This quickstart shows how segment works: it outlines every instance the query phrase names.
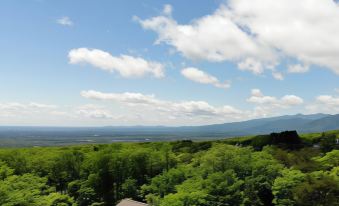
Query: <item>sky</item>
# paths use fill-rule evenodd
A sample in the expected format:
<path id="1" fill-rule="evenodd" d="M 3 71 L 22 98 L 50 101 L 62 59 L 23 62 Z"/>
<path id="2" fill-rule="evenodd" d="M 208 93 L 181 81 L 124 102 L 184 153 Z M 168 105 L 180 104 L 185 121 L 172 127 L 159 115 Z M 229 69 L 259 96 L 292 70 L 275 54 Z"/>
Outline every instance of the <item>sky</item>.
<path id="1" fill-rule="evenodd" d="M 307 114 L 320 113 L 335 114 L 339 112 L 339 3 L 333 0 L 209 0 L 205 1 L 123 0 L 71 0 L 26 0 L 0 0 L 0 125 L 37 126 L 165 125 L 170 126 L 212 124 L 299 113 Z"/>

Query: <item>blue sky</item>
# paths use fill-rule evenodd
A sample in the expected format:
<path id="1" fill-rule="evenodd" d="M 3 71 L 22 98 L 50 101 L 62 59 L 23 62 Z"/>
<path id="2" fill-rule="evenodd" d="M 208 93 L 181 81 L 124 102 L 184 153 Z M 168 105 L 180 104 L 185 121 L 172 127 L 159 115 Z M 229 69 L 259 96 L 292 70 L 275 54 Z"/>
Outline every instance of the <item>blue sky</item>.
<path id="1" fill-rule="evenodd" d="M 0 83 L 0 125 L 9 125 L 100 126 L 105 125 L 201 125 L 296 113 L 339 113 L 338 88 L 339 60 L 339 11 L 337 3 L 331 0 L 318 1 L 303 0 L 298 3 L 280 0 L 275 4 L 273 0 L 207 1 L 155 1 L 111 1 L 107 0 L 95 1 L 5 0 L 0 2 Z"/>

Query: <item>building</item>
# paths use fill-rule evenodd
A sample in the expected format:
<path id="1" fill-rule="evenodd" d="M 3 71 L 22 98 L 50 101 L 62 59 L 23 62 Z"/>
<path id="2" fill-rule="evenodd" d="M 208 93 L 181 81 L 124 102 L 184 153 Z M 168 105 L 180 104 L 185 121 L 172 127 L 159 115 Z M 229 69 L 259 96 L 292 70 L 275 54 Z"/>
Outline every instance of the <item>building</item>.
<path id="1" fill-rule="evenodd" d="M 116 206 L 149 206 L 148 204 L 139 202 L 129 199 L 124 199 L 120 201 Z"/>

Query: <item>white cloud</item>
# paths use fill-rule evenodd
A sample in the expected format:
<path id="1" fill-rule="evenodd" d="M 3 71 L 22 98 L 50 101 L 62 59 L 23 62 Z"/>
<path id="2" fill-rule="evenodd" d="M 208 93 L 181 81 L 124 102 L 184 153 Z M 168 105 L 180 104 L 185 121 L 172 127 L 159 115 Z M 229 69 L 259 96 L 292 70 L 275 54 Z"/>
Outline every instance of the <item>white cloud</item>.
<path id="1" fill-rule="evenodd" d="M 63 17 L 62 17 L 58 19 L 57 18 L 57 23 L 64 26 L 73 26 L 73 22 L 72 21 L 69 17 L 65 16 Z"/>
<path id="2" fill-rule="evenodd" d="M 59 107 L 55 105 L 45 104 L 33 102 L 32 102 L 28 104 L 28 107 L 39 109 L 55 109 Z"/>
<path id="3" fill-rule="evenodd" d="M 283 110 L 290 109 L 295 106 L 298 106 L 303 104 L 304 103 L 303 99 L 297 96 L 293 95 L 286 95 L 280 98 L 278 98 L 274 96 L 266 96 L 258 89 L 252 89 L 251 94 L 251 95 L 247 100 L 247 102 L 252 103 L 256 105 L 253 110 L 248 117 L 253 118 L 267 117 L 277 115 L 281 115 Z"/>
<path id="4" fill-rule="evenodd" d="M 273 77 L 278 80 L 284 80 L 284 77 L 282 73 L 281 72 L 273 71 L 272 74 Z"/>
<path id="5" fill-rule="evenodd" d="M 163 13 L 166 15 L 171 15 L 173 10 L 172 6 L 168 4 L 164 5 Z"/>
<path id="6" fill-rule="evenodd" d="M 107 109 L 101 106 L 88 104 L 89 105 L 83 105 L 79 107 L 78 108 L 76 112 L 78 114 L 87 118 L 100 119 L 113 119 L 114 117 L 112 113 Z"/>
<path id="7" fill-rule="evenodd" d="M 317 97 L 316 100 L 320 103 L 330 106 L 338 106 L 339 108 L 339 97 L 335 97 L 330 95 L 321 95 Z"/>
<path id="8" fill-rule="evenodd" d="M 164 77 L 164 65 L 157 62 L 148 61 L 142 58 L 138 57 L 134 57 L 127 55 L 122 55 L 118 57 L 113 56 L 109 53 L 101 50 L 95 49 L 81 48 L 76 49 L 72 49 L 68 55 L 70 64 L 78 64 L 85 63 L 90 64 L 95 67 L 111 72 L 118 72 L 121 76 L 129 78 L 134 77 L 141 77 L 147 75 L 145 74 L 150 74 L 157 78 Z"/>
<path id="9" fill-rule="evenodd" d="M 110 100 L 114 101 L 127 103 L 131 105 L 136 104 L 153 105 L 160 104 L 159 100 L 158 100 L 153 96 L 155 95 L 146 95 L 139 93 L 132 93 L 128 92 L 122 93 L 105 93 L 92 90 L 87 90 L 89 91 L 83 91 L 81 92 L 81 96 L 82 96 L 89 99 L 104 100 Z"/>
<path id="10" fill-rule="evenodd" d="M 288 72 L 291 73 L 305 73 L 309 71 L 309 66 L 307 65 L 295 64 L 293 65 L 289 65 L 288 68 Z"/>
<path id="11" fill-rule="evenodd" d="M 216 87 L 221 88 L 225 88 L 225 89 L 230 87 L 230 85 L 228 82 L 222 83 L 215 77 L 211 75 L 206 73 L 203 71 L 196 68 L 190 67 L 186 68 L 184 68 L 181 72 L 182 75 L 188 79 L 193 81 L 196 82 L 204 84 L 210 84 Z"/>
<path id="12" fill-rule="evenodd" d="M 193 59 L 201 59 L 216 62 L 228 60 L 229 61 L 246 61 L 246 59 L 255 59 L 261 63 L 259 64 L 271 63 L 275 61 L 275 57 L 271 51 L 265 45 L 260 42 L 255 40 L 255 37 L 248 35 L 232 21 L 232 15 L 226 7 L 222 6 L 214 14 L 205 16 L 194 21 L 191 24 L 183 25 L 178 24 L 171 16 L 159 16 L 144 20 L 138 19 L 143 28 L 152 30 L 158 33 L 159 37 L 156 43 L 164 42 L 165 43 L 173 46 L 186 57 Z M 255 68 L 254 72 L 261 72 L 262 68 Z"/>
<path id="13" fill-rule="evenodd" d="M 255 74 L 259 74 L 263 73 L 264 69 L 261 63 L 261 62 L 258 61 L 252 58 L 246 58 L 245 60 L 238 63 L 238 68 L 241 70 L 246 71 L 250 71 Z"/>
<path id="14" fill-rule="evenodd" d="M 253 89 L 250 96 L 246 101 L 255 105 L 252 109 L 239 109 L 230 105 L 214 106 L 205 101 L 171 101 L 159 99 L 154 95 L 147 95 L 139 93 L 133 93 L 129 92 L 121 93 L 107 93 L 91 90 L 81 92 L 81 96 L 85 97 L 85 98 L 99 101 L 103 104 L 112 103 L 117 103 L 122 107 L 118 110 L 125 110 L 129 112 L 139 114 L 143 122 L 151 122 L 150 124 L 186 125 L 199 124 L 208 124 L 246 120 L 256 118 L 266 117 L 284 114 L 287 111 L 293 111 L 296 107 L 300 113 L 300 106 L 304 104 L 303 98 L 293 95 L 285 95 L 279 98 L 274 96 L 266 96 L 258 89 Z"/>
<path id="15" fill-rule="evenodd" d="M 38 103 L 34 102 L 29 103 L 9 102 L 1 103 L 0 101 L 0 117 L 18 117 L 25 116 L 29 117 L 39 115 L 52 114 L 50 113 L 55 112 L 58 110 L 58 106 L 54 105 Z"/>
<path id="16" fill-rule="evenodd" d="M 303 99 L 297 96 L 293 95 L 286 95 L 280 98 L 280 99 L 276 97 L 272 96 L 266 96 L 258 89 L 252 89 L 251 94 L 251 95 L 247 100 L 248 102 L 260 105 L 265 105 L 267 106 L 277 108 L 275 107 L 282 108 L 287 108 L 291 106 L 294 106 L 303 104 Z"/>
<path id="17" fill-rule="evenodd" d="M 320 95 L 316 97 L 315 102 L 311 103 L 312 104 L 307 105 L 306 109 L 312 113 L 318 112 L 322 112 L 331 114 L 335 114 L 339 112 L 339 97 L 337 97 L 329 95 Z"/>
<path id="18" fill-rule="evenodd" d="M 120 103 L 122 106 L 133 107 L 139 107 L 140 110 L 144 110 L 141 108 L 145 108 L 148 110 L 153 110 L 151 111 L 165 116 L 180 117 L 184 118 L 187 117 L 206 117 L 213 118 L 217 117 L 228 118 L 234 118 L 234 119 L 242 117 L 243 112 L 231 106 L 227 105 L 219 107 L 215 107 L 204 101 L 182 101 L 178 102 L 168 101 L 158 99 L 153 95 L 146 95 L 139 93 L 104 93 L 96 91 L 90 90 L 88 91 L 82 91 L 81 94 L 84 98 L 99 100 L 107 100 Z"/>
<path id="19" fill-rule="evenodd" d="M 313 64 L 326 67 L 339 74 L 339 62 L 336 60 L 339 54 L 339 41 L 337 37 L 339 34 L 339 29 L 337 26 L 339 23 L 339 11 L 338 4 L 332 0 L 324 0 L 320 1 L 314 0 L 301 0 L 297 1 L 291 0 L 231 0 L 228 5 L 233 15 L 235 21 L 240 25 L 249 29 L 251 33 L 257 36 L 258 40 L 262 41 L 274 48 L 278 49 L 285 56 L 292 57 L 298 60 L 304 64 Z"/>
<path id="20" fill-rule="evenodd" d="M 250 96 L 247 101 L 254 104 L 254 108 L 240 109 L 230 105 L 212 105 L 206 101 L 198 100 L 171 101 L 158 98 L 154 95 L 147 95 L 140 93 L 124 92 L 126 93 L 107 93 L 91 90 L 81 92 L 81 96 L 96 102 L 78 106 L 59 106 L 51 104 L 46 104 L 34 102 L 28 103 L 22 103 L 14 102 L 0 103 L 0 124 L 7 125 L 42 125 L 87 126 L 121 125 L 202 125 L 246 120 L 256 118 L 278 115 L 287 109 L 293 109 L 303 104 L 303 100 L 299 97 L 294 95 L 285 95 L 279 98 L 274 96 L 269 96 L 265 95 L 258 89 L 253 89 Z M 331 113 L 339 112 L 339 98 L 333 96 L 323 95 L 318 97 L 316 103 L 307 106 L 307 111 L 319 112 L 325 109 Z"/>
<path id="21" fill-rule="evenodd" d="M 303 99 L 297 96 L 293 95 L 286 95 L 281 98 L 282 104 L 289 106 L 291 106 L 303 104 L 304 100 L 303 102 Z"/>
<path id="22" fill-rule="evenodd" d="M 92 126 L 96 125 L 100 126 L 104 125 L 121 124 L 131 124 L 131 122 L 136 124 L 139 120 L 136 114 L 124 114 L 111 108 L 100 105 L 93 105 L 89 104 L 78 106 L 60 106 L 49 104 L 45 104 L 33 102 L 29 103 L 15 102 L 0 102 L 0 125 L 16 125 L 39 126 L 48 126 L 46 125 L 55 126 Z"/>
<path id="23" fill-rule="evenodd" d="M 268 96 L 264 96 L 260 90 L 258 89 L 252 89 L 251 93 L 251 97 L 246 100 L 249 102 L 259 104 L 276 103 L 277 101 L 276 97 Z"/>
<path id="24" fill-rule="evenodd" d="M 249 70 L 257 74 L 262 73 L 264 69 L 273 69 L 278 62 L 291 58 L 299 61 L 301 65 L 318 65 L 329 69 L 339 75 L 339 61 L 337 61 L 339 54 L 339 11 L 338 2 L 331 0 L 274 0 L 230 0 L 223 4 L 212 14 L 198 18 L 188 24 L 180 24 L 168 14 L 139 21 L 143 28 L 155 31 L 158 35 L 157 43 L 164 43 L 172 46 L 186 57 L 192 59 L 198 59 L 210 61 L 229 61 L 237 63 L 240 69 Z M 309 67 L 290 67 L 290 72 L 305 72 Z"/>
<path id="25" fill-rule="evenodd" d="M 12 111 L 16 110 L 17 111 L 22 110 L 26 110 L 35 111 L 47 109 L 56 109 L 57 107 L 56 105 L 52 105 L 39 103 L 33 102 L 25 104 L 23 103 L 14 102 L 11 102 L 7 103 L 0 103 L 0 110 L 3 111 L 7 110 L 8 111 Z"/>

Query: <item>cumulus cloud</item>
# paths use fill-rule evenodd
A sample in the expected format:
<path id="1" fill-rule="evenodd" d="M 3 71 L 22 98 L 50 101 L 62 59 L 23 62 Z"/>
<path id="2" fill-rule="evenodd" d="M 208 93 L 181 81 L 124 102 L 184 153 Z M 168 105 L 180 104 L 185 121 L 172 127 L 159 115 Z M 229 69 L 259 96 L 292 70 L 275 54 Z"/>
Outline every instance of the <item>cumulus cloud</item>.
<path id="1" fill-rule="evenodd" d="M 163 13 L 166 15 L 171 15 L 173 9 L 171 5 L 167 4 L 165 5 L 164 6 Z"/>
<path id="2" fill-rule="evenodd" d="M 112 113 L 107 109 L 101 106 L 89 104 L 87 105 L 83 105 L 77 108 L 77 109 L 76 113 L 87 118 L 100 119 L 113 119 L 114 117 Z"/>
<path id="3" fill-rule="evenodd" d="M 157 78 L 164 77 L 164 65 L 158 62 L 148 61 L 144 59 L 139 57 L 135 57 L 127 55 L 121 55 L 118 57 L 113 56 L 109 53 L 101 50 L 95 49 L 81 48 L 73 49 L 69 51 L 68 57 L 71 64 L 88 64 L 106 71 L 113 72 L 118 72 L 122 76 L 127 78 L 136 77 L 140 77 L 144 76 L 148 74 L 152 75 Z"/>
<path id="4" fill-rule="evenodd" d="M 286 108 L 292 106 L 300 105 L 304 103 L 303 99 L 297 96 L 293 95 L 286 95 L 280 98 L 279 98 L 272 96 L 266 96 L 258 89 L 252 89 L 251 94 L 251 95 L 247 100 L 248 102 L 253 103 L 259 105 L 266 105 L 272 107 Z"/>
<path id="5" fill-rule="evenodd" d="M 65 17 L 60 17 L 62 18 L 57 19 L 57 23 L 64 26 L 73 26 L 73 22 L 72 21 L 68 16 L 63 16 Z"/>
<path id="6" fill-rule="evenodd" d="M 56 105 L 46 104 L 39 103 L 33 102 L 27 103 L 27 104 L 15 102 L 10 102 L 8 103 L 0 103 L 0 106 L 1 110 L 7 110 L 5 109 L 12 110 L 29 109 L 35 110 L 44 109 L 56 109 L 57 107 Z"/>
<path id="7" fill-rule="evenodd" d="M 179 117 L 189 116 L 194 117 L 204 116 L 205 117 L 230 117 L 235 118 L 236 116 L 240 117 L 243 113 L 242 111 L 235 108 L 231 106 L 227 105 L 219 107 L 215 107 L 204 101 L 182 101 L 178 102 L 168 101 L 158 99 L 153 95 L 146 95 L 139 93 L 104 93 L 92 90 L 87 91 L 82 91 L 80 95 L 88 99 L 103 100 L 107 100 L 120 103 L 124 106 L 135 107 L 143 107 L 168 116 Z"/>
<path id="8" fill-rule="evenodd" d="M 289 109 L 295 106 L 298 106 L 303 104 L 304 103 L 303 99 L 297 96 L 293 95 L 284 95 L 283 97 L 279 98 L 278 98 L 274 96 L 269 96 L 265 95 L 258 89 L 252 89 L 251 94 L 251 95 L 247 100 L 247 102 L 252 103 L 256 105 L 251 113 L 250 117 L 253 118 L 264 117 L 276 115 L 279 115 L 283 109 Z"/>
<path id="9" fill-rule="evenodd" d="M 275 79 L 280 80 L 284 80 L 284 77 L 282 73 L 280 72 L 275 71 L 271 73 L 273 74 L 272 75 Z"/>
<path id="10" fill-rule="evenodd" d="M 255 40 L 255 37 L 248 35 L 232 21 L 232 15 L 226 7 L 222 5 L 214 14 L 205 16 L 194 21 L 190 24 L 182 25 L 177 22 L 169 15 L 159 16 L 144 20 L 138 19 L 143 28 L 157 32 L 159 36 L 156 43 L 165 43 L 173 46 L 186 57 L 192 59 L 201 59 L 216 62 L 228 60 L 231 61 L 246 61 L 246 59 L 257 59 L 262 64 L 268 62 L 274 62 L 275 58 L 270 49 L 260 42 Z M 253 66 L 247 65 L 248 70 L 255 69 L 255 72 L 261 72 L 263 68 L 258 68 L 257 64 Z"/>
<path id="11" fill-rule="evenodd" d="M 212 105 L 205 101 L 171 101 L 159 99 L 154 95 L 148 95 L 140 93 L 133 93 L 129 92 L 121 93 L 105 93 L 93 90 L 83 91 L 81 92 L 81 96 L 90 99 L 100 101 L 104 103 L 110 102 L 117 103 L 128 111 L 132 111 L 138 113 L 142 112 L 143 121 L 149 120 L 153 117 L 152 121 L 159 122 L 166 122 L 170 124 L 181 122 L 181 124 L 191 124 L 195 122 L 199 124 L 206 124 L 227 122 L 234 121 L 238 121 L 277 115 L 281 115 L 283 110 L 286 111 L 290 111 L 299 106 L 304 105 L 304 100 L 298 96 L 292 95 L 285 95 L 281 97 L 269 96 L 265 95 L 258 89 L 253 89 L 251 92 L 251 96 L 246 101 L 255 105 L 253 108 L 245 109 L 236 108 L 230 105 L 216 106 Z"/>
<path id="12" fill-rule="evenodd" d="M 203 71 L 196 68 L 190 67 L 186 68 L 184 68 L 181 72 L 182 75 L 188 79 L 202 84 L 210 84 L 216 87 L 226 89 L 230 87 L 230 83 L 226 82 L 225 83 L 221 83 L 216 77 L 206 73 L 206 72 Z"/>
<path id="13" fill-rule="evenodd" d="M 331 106 L 339 106 L 339 97 L 335 97 L 330 95 L 321 95 L 317 97 L 316 100 L 321 103 Z"/>
<path id="14" fill-rule="evenodd" d="M 322 112 L 326 113 L 335 114 L 339 112 L 339 97 L 334 96 L 330 95 L 320 95 L 316 97 L 314 102 L 308 105 L 307 105 L 306 109 L 312 113 L 318 112 Z"/>
<path id="15" fill-rule="evenodd" d="M 72 125 L 73 126 L 77 125 L 81 126 L 86 125 L 91 126 L 95 125 L 102 126 L 103 123 L 108 125 L 113 124 L 130 124 L 130 122 L 136 123 L 140 120 L 136 113 L 130 114 L 115 111 L 110 108 L 100 105 L 89 104 L 77 106 L 59 106 L 51 104 L 46 104 L 35 102 L 28 103 L 18 102 L 0 102 L 0 124 L 5 125 L 32 125 L 36 126 L 47 125 L 55 126 L 60 125 L 68 126 Z"/>
<path id="16" fill-rule="evenodd" d="M 293 65 L 289 65 L 288 68 L 288 72 L 291 73 L 304 73 L 309 71 L 309 66 L 307 65 L 295 64 Z"/>
<path id="17" fill-rule="evenodd" d="M 292 57 L 305 64 L 313 64 L 326 67 L 337 73 L 339 72 L 339 64 L 336 60 L 339 53 L 339 41 L 335 37 L 339 35 L 339 30 L 337 26 L 339 22 L 339 10 L 338 5 L 335 1 L 331 0 L 315 1 L 317 0 L 300 0 L 302 1 L 284 0 L 273 1 L 267 0 L 231 0 L 229 4 L 230 9 L 234 15 L 236 23 L 246 27 L 262 41 L 263 41 L 273 48 L 277 48 L 285 56 Z"/>
<path id="18" fill-rule="evenodd" d="M 274 70 L 274 66 L 286 58 L 293 58 L 302 65 L 318 65 L 329 69 L 339 75 L 339 61 L 337 61 L 339 54 L 339 26 L 339 9 L 337 1 L 329 0 L 301 0 L 297 1 L 291 0 L 231 0 L 223 4 L 213 13 L 196 19 L 188 24 L 180 24 L 170 15 L 162 15 L 138 21 L 143 28 L 155 31 L 158 35 L 157 43 L 164 43 L 172 46 L 186 57 L 192 59 L 198 59 L 210 61 L 230 61 L 238 64 L 239 69 L 252 71 L 253 73 L 260 74 L 266 69 Z M 305 72 L 309 68 L 297 66 L 289 68 L 289 72 Z M 164 9 L 168 11 L 163 13 L 168 13 L 172 10 Z"/>
<path id="19" fill-rule="evenodd" d="M 49 113 L 57 111 L 58 107 L 55 105 L 45 104 L 33 102 L 29 103 L 10 102 L 2 103 L 0 101 L 0 117 L 13 117 L 23 115 L 43 114 Z"/>
<path id="20" fill-rule="evenodd" d="M 135 124 L 156 125 L 185 125 L 208 124 L 238 121 L 269 116 L 279 115 L 279 111 L 303 104 L 303 100 L 299 97 L 294 95 L 286 95 L 279 98 L 265 95 L 258 89 L 253 89 L 250 97 L 246 100 L 255 105 L 253 108 L 241 109 L 226 104 L 217 106 L 211 104 L 206 101 L 198 100 L 171 101 L 158 98 L 152 94 L 148 95 L 146 94 L 129 92 L 119 93 L 106 93 L 93 90 L 82 91 L 80 96 L 96 102 L 78 106 L 59 106 L 51 104 L 46 104 L 34 102 L 28 103 L 8 102 L 10 103 L 0 103 L 0 123 L 4 124 L 23 125 L 64 125 L 131 125 Z M 318 112 L 323 108 L 331 109 L 332 113 L 339 110 L 339 98 L 331 96 L 324 95 L 317 97 L 317 104 L 313 104 L 313 111 L 310 105 L 307 110 Z"/>
<path id="21" fill-rule="evenodd" d="M 81 92 L 81 96 L 82 96 L 89 99 L 104 100 L 110 100 L 114 101 L 127 103 L 130 105 L 138 104 L 147 105 L 154 105 L 162 103 L 153 96 L 155 95 L 146 95 L 139 93 L 132 93 L 128 92 L 122 93 L 105 93 L 97 91 L 91 90 L 87 90 L 89 91 L 83 91 Z"/>
<path id="22" fill-rule="evenodd" d="M 241 70 L 246 71 L 250 71 L 255 74 L 259 74 L 263 73 L 264 69 L 260 61 L 258 61 L 253 58 L 246 58 L 246 59 L 238 63 L 238 68 Z"/>

